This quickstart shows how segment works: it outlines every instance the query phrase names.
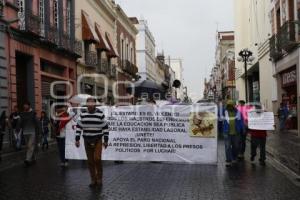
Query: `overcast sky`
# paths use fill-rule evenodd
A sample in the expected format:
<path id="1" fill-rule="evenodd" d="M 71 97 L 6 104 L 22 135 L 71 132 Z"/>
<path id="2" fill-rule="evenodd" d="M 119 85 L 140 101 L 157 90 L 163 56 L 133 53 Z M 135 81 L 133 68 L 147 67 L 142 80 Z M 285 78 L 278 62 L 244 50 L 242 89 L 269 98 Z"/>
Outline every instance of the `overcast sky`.
<path id="1" fill-rule="evenodd" d="M 209 76 L 209 72 L 214 64 L 214 58 L 216 42 L 216 36 L 217 26 L 219 31 L 227 31 L 233 29 L 233 0 L 211 0 L 207 1 L 201 0 L 116 0 L 122 7 L 129 17 L 133 16 L 142 17 L 148 21 L 149 28 L 153 34 L 156 41 L 156 50 L 160 52 L 163 48 L 166 57 L 169 55 L 173 58 L 183 58 L 183 63 L 185 84 L 188 88 L 190 95 L 194 96 L 193 99 L 202 97 L 204 82 L 204 78 Z"/>

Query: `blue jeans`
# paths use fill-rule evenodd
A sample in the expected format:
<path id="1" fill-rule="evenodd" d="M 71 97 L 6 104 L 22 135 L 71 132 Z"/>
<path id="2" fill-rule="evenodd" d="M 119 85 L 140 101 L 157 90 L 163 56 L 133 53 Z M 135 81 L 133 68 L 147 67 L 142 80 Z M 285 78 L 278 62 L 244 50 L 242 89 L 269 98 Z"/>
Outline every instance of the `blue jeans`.
<path id="1" fill-rule="evenodd" d="M 233 135 L 227 134 L 225 135 L 224 136 L 225 146 L 226 162 L 231 162 L 237 160 L 237 158 L 239 150 L 239 136 L 237 135 Z"/>
<path id="2" fill-rule="evenodd" d="M 285 130 L 286 117 L 285 119 L 285 117 L 281 117 L 279 118 L 280 126 L 280 130 Z"/>

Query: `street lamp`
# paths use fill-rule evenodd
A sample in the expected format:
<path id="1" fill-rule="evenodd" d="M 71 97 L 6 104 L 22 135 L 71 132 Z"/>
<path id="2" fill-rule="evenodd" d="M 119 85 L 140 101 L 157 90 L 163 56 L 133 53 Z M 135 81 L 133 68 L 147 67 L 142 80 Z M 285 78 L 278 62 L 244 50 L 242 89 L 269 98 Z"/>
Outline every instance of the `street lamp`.
<path id="1" fill-rule="evenodd" d="M 245 101 L 248 102 L 248 82 L 247 78 L 248 80 L 247 68 L 247 64 L 248 62 L 252 62 L 255 58 L 253 57 L 253 53 L 249 50 L 247 48 L 242 50 L 241 50 L 238 55 L 240 56 L 236 59 L 240 62 L 243 62 L 244 63 L 245 79 L 245 94 L 246 98 Z"/>

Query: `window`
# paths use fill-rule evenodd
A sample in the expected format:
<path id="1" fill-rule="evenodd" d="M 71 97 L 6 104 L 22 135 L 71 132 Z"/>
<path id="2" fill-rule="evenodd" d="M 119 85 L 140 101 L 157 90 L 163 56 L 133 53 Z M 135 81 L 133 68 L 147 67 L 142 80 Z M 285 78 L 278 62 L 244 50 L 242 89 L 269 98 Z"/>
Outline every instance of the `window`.
<path id="1" fill-rule="evenodd" d="M 124 60 L 124 41 L 122 38 L 121 47 L 121 60 Z"/>
<path id="2" fill-rule="evenodd" d="M 39 0 L 39 12 L 40 24 L 41 36 L 43 36 L 44 38 L 45 34 L 45 13 L 44 4 L 44 0 Z"/>
<path id="3" fill-rule="evenodd" d="M 17 5 L 19 9 L 18 13 L 19 23 L 19 27 L 21 30 L 25 30 L 25 0 L 17 0 Z"/>
<path id="4" fill-rule="evenodd" d="M 67 0 L 67 3 L 66 12 L 67 10 L 66 15 L 66 19 L 67 21 L 66 20 L 67 29 L 66 31 L 68 35 L 71 35 L 71 1 L 69 0 Z"/>
<path id="5" fill-rule="evenodd" d="M 59 29 L 59 15 L 58 4 L 58 0 L 54 0 L 53 3 L 53 21 L 56 28 Z"/>

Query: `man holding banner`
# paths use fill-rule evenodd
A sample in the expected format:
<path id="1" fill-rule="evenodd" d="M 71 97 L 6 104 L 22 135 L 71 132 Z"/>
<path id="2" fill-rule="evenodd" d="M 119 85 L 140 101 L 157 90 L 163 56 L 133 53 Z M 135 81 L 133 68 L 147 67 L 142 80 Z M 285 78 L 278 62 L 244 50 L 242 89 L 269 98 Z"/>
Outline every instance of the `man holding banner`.
<path id="1" fill-rule="evenodd" d="M 109 136 L 108 128 L 108 124 L 106 120 L 105 121 L 105 116 L 103 112 L 96 108 L 96 99 L 91 97 L 87 99 L 87 109 L 83 109 L 77 122 L 75 143 L 78 148 L 80 145 L 80 139 L 81 133 L 83 134 L 84 142 L 86 153 L 88 160 L 88 165 L 90 173 L 91 178 L 91 182 L 90 187 L 102 186 L 102 138 L 104 138 L 104 143 L 103 143 L 105 150 L 108 145 L 108 134 Z"/>

